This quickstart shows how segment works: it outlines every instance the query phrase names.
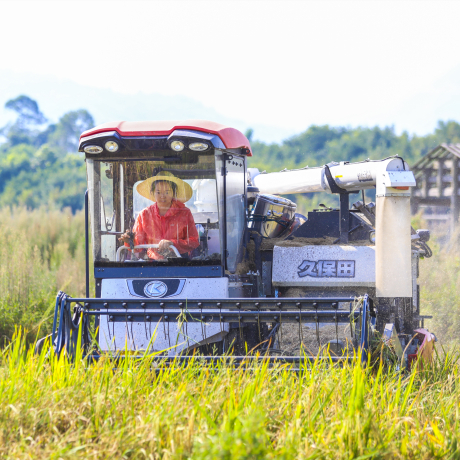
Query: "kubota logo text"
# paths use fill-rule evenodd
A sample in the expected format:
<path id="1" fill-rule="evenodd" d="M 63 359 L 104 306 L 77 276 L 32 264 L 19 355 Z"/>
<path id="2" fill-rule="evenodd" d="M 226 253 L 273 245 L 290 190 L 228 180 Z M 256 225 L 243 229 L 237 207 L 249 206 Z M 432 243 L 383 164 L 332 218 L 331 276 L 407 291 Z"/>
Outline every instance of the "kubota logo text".
<path id="1" fill-rule="evenodd" d="M 329 278 L 334 277 L 347 278 L 351 278 L 355 277 L 355 260 L 322 260 L 316 261 L 304 260 L 298 267 L 298 273 L 299 277 L 304 277 L 308 276 L 313 277 L 322 277 Z"/>

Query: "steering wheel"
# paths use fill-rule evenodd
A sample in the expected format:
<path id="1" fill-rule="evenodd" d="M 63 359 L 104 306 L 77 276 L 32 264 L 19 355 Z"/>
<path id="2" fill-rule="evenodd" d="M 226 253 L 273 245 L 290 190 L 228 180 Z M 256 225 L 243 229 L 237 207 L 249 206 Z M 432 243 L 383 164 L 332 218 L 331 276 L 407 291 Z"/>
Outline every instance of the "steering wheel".
<path id="1" fill-rule="evenodd" d="M 131 251 L 131 248 L 123 245 L 118 248 L 116 255 L 116 261 L 119 262 L 121 261 L 121 254 L 124 250 Z M 142 245 L 138 245 L 134 246 L 134 249 L 136 249 L 158 248 L 159 244 L 140 244 Z M 175 246 L 171 244 L 168 248 L 172 249 L 175 254 L 178 258 L 182 257 L 179 252 Z"/>

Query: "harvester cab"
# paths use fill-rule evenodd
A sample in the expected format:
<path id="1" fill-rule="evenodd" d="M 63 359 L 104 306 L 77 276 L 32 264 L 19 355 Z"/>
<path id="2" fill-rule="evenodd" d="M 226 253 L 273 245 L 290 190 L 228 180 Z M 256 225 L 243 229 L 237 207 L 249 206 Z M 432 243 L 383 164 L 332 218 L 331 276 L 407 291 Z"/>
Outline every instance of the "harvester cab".
<path id="1" fill-rule="evenodd" d="M 95 317 L 96 338 L 101 352 L 153 351 L 171 359 L 187 359 L 191 354 L 210 355 L 259 353 L 272 355 L 270 359 L 301 360 L 301 356 L 316 355 L 326 348 L 334 352 L 337 360 L 353 355 L 351 348 L 359 349 L 364 360 L 373 329 L 402 341 L 403 349 L 415 332 L 421 343 L 433 340 L 421 323 L 417 278 L 419 257 L 429 255 L 426 232 L 410 232 L 410 187 L 415 186 L 415 178 L 402 158 L 394 157 L 379 161 L 331 163 L 322 167 L 266 174 L 247 167 L 247 158 L 253 155 L 248 139 L 239 131 L 212 122 L 196 121 L 178 122 L 125 122 L 104 124 L 82 134 L 79 149 L 86 156 L 88 186 L 86 204 L 88 249 L 90 231 L 96 291 L 92 299 L 89 295 L 89 252 L 87 248 L 87 296 L 76 300 L 61 292 L 57 296 L 53 338 L 56 350 L 74 353 L 79 333 L 84 346 L 90 345 L 90 317 Z M 340 208 L 312 210 L 306 216 L 296 213 L 296 203 L 280 195 L 315 192 L 336 193 L 340 198 Z M 357 199 L 350 209 L 349 195 L 376 187 L 376 204 Z"/>

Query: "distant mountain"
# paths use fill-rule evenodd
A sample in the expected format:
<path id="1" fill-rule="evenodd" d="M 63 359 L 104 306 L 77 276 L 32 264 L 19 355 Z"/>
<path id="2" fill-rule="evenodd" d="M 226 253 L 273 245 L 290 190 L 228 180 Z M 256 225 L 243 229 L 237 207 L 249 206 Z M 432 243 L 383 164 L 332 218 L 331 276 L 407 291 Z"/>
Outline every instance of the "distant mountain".
<path id="1" fill-rule="evenodd" d="M 128 120 L 133 121 L 144 120 L 197 119 L 206 119 L 218 122 L 244 131 L 249 128 L 254 129 L 254 138 L 267 143 L 278 142 L 296 133 L 282 128 L 254 123 L 250 124 L 246 122 L 225 116 L 195 100 L 181 95 L 163 95 L 154 93 L 150 94 L 137 93 L 133 95 L 118 93 L 108 89 L 85 86 L 66 80 L 53 77 L 0 69 L 0 127 L 5 125 L 11 115 L 3 108 L 6 101 L 19 95 L 24 94 L 37 101 L 42 111 L 46 116 L 55 121 L 66 112 L 79 109 L 86 109 L 91 113 L 97 124 L 117 120 Z"/>

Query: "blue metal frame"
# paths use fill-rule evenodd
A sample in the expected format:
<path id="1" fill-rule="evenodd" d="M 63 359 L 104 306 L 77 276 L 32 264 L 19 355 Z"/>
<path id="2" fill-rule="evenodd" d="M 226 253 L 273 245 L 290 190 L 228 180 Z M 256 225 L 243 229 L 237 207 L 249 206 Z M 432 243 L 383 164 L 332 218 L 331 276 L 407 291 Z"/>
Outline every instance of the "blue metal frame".
<path id="1" fill-rule="evenodd" d="M 224 275 L 222 265 L 188 266 L 146 266 L 134 266 L 136 265 L 128 266 L 126 262 L 123 267 L 103 267 L 99 266 L 94 268 L 94 277 L 97 279 L 106 279 L 151 278 L 200 278 L 210 278 L 221 277 Z"/>
<path id="2" fill-rule="evenodd" d="M 57 312 L 59 309 L 59 325 L 56 338 L 54 335 L 55 327 L 55 322 L 53 322 L 53 329 L 52 342 L 55 348 L 58 353 L 63 349 L 64 343 L 64 314 L 66 303 L 67 295 L 61 291 L 58 291 L 62 294 L 57 296 L 55 314 L 55 321 L 57 317 Z"/>
<path id="3" fill-rule="evenodd" d="M 52 334 L 52 342 L 54 345 L 56 330 L 56 326 L 57 322 L 58 314 L 60 307 L 62 297 L 66 295 L 63 291 L 60 290 L 57 295 L 56 298 L 55 308 L 53 321 Z"/>
<path id="4" fill-rule="evenodd" d="M 369 297 L 366 293 L 363 300 L 363 305 L 361 309 L 361 337 L 360 341 L 361 359 L 362 363 L 366 364 L 368 358 L 369 340 L 369 317 L 370 319 L 369 310 Z"/>

